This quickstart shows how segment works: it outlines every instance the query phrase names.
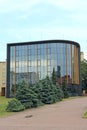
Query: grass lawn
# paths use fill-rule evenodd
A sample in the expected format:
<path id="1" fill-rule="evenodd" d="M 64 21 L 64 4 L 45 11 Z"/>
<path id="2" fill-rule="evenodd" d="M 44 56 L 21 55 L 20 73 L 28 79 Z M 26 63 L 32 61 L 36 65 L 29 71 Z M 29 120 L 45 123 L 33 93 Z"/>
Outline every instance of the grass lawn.
<path id="1" fill-rule="evenodd" d="M 11 99 L 4 97 L 0 97 L 0 117 L 4 117 L 5 116 L 10 115 L 14 112 L 7 112 L 6 109 L 8 102 L 8 101 L 12 100 Z"/>
<path id="2" fill-rule="evenodd" d="M 86 111 L 83 116 L 85 118 L 87 118 L 87 111 Z"/>
<path id="3" fill-rule="evenodd" d="M 0 117 L 3 117 L 11 115 L 15 113 L 16 112 L 8 112 L 7 113 L 6 108 L 8 104 L 8 101 L 12 100 L 10 99 L 12 98 L 1 97 L 0 95 Z M 70 98 L 66 98 L 61 101 L 64 101 L 71 100 L 79 97 L 68 97 Z M 84 117 L 86 117 L 87 119 L 87 110 L 84 115 Z"/>

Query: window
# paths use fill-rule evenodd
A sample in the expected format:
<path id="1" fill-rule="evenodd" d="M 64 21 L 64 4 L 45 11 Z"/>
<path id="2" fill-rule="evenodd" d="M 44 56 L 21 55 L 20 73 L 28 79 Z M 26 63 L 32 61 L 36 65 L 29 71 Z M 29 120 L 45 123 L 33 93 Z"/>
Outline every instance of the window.
<path id="1" fill-rule="evenodd" d="M 39 48 L 38 50 L 38 55 L 42 54 L 41 53 L 41 50 Z"/>
<path id="2" fill-rule="evenodd" d="M 51 49 L 49 47 L 48 49 L 48 54 L 52 53 L 51 52 Z"/>
<path id="3" fill-rule="evenodd" d="M 41 64 L 41 61 L 39 59 L 38 61 L 38 66 L 42 65 Z"/>
<path id="4" fill-rule="evenodd" d="M 49 72 L 51 70 L 49 65 L 48 70 Z"/>
<path id="5" fill-rule="evenodd" d="M 29 66 L 31 66 L 31 59 L 28 63 Z"/>
<path id="6" fill-rule="evenodd" d="M 51 72 L 49 70 L 48 72 L 48 76 L 50 77 L 51 76 Z"/>
<path id="7" fill-rule="evenodd" d="M 2 84 L 5 84 L 5 80 L 2 80 Z"/>
<path id="8" fill-rule="evenodd" d="M 16 56 L 19 56 L 19 52 L 20 51 L 16 50 Z"/>
<path id="9" fill-rule="evenodd" d="M 41 77 L 41 72 L 37 72 L 39 73 L 39 80 Z"/>
<path id="10" fill-rule="evenodd" d="M 31 49 L 28 50 L 28 54 L 30 57 L 31 53 Z"/>
<path id="11" fill-rule="evenodd" d="M 48 61 L 48 66 L 52 65 L 51 64 L 51 61 L 49 59 Z"/>

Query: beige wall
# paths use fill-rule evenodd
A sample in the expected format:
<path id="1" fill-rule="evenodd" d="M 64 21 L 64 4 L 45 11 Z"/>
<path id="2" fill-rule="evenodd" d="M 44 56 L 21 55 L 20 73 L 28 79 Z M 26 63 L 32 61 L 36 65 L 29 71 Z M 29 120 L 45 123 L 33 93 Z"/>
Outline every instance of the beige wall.
<path id="1" fill-rule="evenodd" d="M 6 88 L 6 62 L 0 62 L 0 97 L 1 95 L 4 96 L 5 94 L 5 92 L 4 92 Z"/>

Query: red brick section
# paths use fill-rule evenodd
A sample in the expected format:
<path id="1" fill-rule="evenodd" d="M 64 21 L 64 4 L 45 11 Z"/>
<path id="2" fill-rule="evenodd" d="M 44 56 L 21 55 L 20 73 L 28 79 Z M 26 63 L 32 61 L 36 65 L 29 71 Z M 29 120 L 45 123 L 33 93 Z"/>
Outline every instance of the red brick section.
<path id="1" fill-rule="evenodd" d="M 84 112 L 87 108 L 87 97 L 82 97 L 84 98 L 78 98 L 66 101 L 65 101 L 58 103 L 50 105 L 43 106 L 38 108 L 29 110 L 22 112 L 16 114 L 8 117 L 2 118 L 0 118 L 0 130 L 87 130 L 87 119 L 82 118 L 82 116 Z"/>

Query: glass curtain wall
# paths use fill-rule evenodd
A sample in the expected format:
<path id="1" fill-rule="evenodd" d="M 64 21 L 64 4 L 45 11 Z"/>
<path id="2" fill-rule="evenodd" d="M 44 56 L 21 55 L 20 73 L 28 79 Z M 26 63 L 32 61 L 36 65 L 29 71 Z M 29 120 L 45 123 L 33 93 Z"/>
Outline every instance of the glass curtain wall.
<path id="1" fill-rule="evenodd" d="M 34 81 L 41 80 L 47 76 L 45 75 L 49 75 L 51 78 L 53 69 L 54 67 L 57 74 L 59 84 L 61 84 L 64 79 L 66 79 L 67 85 L 75 84 L 79 84 L 79 78 L 78 55 L 78 47 L 75 45 L 63 43 L 42 43 L 40 44 L 33 44 L 25 45 L 11 46 L 10 49 L 10 88 L 11 94 L 15 94 L 16 92 L 16 88 L 18 83 L 22 82 L 23 80 L 27 82 L 28 84 L 32 84 L 36 82 Z"/>

